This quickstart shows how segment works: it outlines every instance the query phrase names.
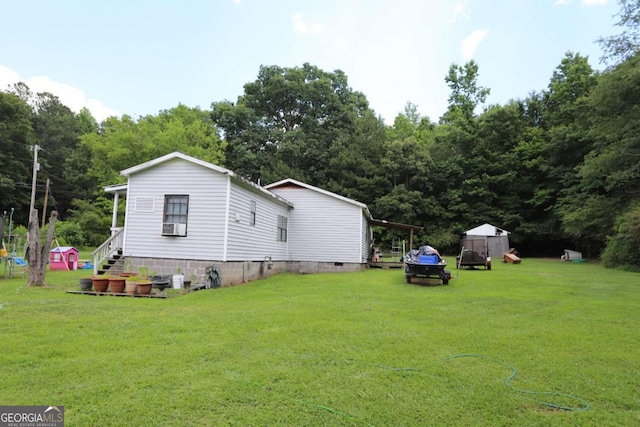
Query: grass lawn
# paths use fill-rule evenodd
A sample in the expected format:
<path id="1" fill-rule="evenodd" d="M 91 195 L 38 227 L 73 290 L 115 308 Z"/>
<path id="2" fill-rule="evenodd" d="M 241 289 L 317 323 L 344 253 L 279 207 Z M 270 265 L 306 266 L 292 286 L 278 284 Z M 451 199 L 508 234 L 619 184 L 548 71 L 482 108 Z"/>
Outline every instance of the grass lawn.
<path id="1" fill-rule="evenodd" d="M 0 279 L 0 335 L 2 343 L 0 405 L 64 405 L 66 426 L 404 426 L 440 425 L 485 426 L 640 426 L 640 274 L 608 270 L 595 263 L 569 263 L 556 260 L 525 259 L 518 265 L 495 263 L 492 270 L 463 271 L 446 286 L 406 284 L 401 270 L 369 270 L 359 273 L 303 275 L 286 274 L 240 286 L 202 291 L 166 299 L 101 297 L 67 294 L 87 272 L 47 272 L 48 288 L 27 288 L 25 279 Z"/>

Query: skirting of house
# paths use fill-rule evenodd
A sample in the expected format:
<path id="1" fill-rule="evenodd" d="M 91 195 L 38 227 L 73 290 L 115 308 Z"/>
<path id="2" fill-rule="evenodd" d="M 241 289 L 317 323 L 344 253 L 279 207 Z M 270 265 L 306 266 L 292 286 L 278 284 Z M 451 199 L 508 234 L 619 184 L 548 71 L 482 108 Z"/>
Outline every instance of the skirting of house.
<path id="1" fill-rule="evenodd" d="M 213 265 L 218 271 L 222 286 L 229 286 L 261 279 L 283 272 L 303 274 L 352 272 L 364 270 L 367 263 L 351 263 L 304 261 L 214 261 L 135 257 L 127 256 L 125 261 L 135 269 L 147 268 L 151 275 L 172 275 L 180 273 L 185 275 L 185 279 L 189 279 L 192 275 L 196 278 L 193 284 L 206 283 L 205 270 Z"/>

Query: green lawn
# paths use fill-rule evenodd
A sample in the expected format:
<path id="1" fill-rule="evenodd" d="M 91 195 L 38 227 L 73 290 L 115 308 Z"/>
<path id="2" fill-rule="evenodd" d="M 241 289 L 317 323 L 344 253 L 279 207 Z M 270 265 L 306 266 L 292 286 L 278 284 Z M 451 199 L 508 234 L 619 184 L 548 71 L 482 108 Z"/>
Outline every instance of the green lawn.
<path id="1" fill-rule="evenodd" d="M 597 263 L 566 263 L 556 260 L 524 259 L 521 265 L 495 263 L 492 271 L 463 271 L 446 286 L 406 285 L 401 270 L 371 270 L 350 274 L 281 275 L 246 285 L 198 292 L 166 299 L 99 297 L 68 294 L 63 291 L 76 288 L 81 272 L 51 272 L 46 275 L 50 288 L 27 288 L 26 279 L 0 280 L 1 405 L 64 405 L 66 426 L 302 426 L 408 426 L 415 425 L 510 426 L 597 426 L 640 425 L 640 274 L 602 269 Z"/>

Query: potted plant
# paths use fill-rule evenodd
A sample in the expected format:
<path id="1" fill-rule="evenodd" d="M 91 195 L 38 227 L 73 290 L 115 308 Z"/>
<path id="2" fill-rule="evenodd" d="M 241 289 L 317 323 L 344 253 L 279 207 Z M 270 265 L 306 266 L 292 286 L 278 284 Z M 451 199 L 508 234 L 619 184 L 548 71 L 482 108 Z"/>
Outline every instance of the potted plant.
<path id="1" fill-rule="evenodd" d="M 152 286 L 152 282 L 147 276 L 137 275 L 127 279 L 127 282 L 131 283 L 135 283 L 137 290 L 137 294 L 146 295 L 150 294 Z"/>
<path id="2" fill-rule="evenodd" d="M 92 287 L 92 279 L 91 277 L 87 277 L 85 278 L 81 278 L 79 279 L 81 290 L 86 291 L 91 291 Z"/>
<path id="3" fill-rule="evenodd" d="M 109 278 L 107 275 L 101 274 L 103 275 L 98 275 L 92 276 L 91 281 L 92 279 L 92 285 L 95 291 L 100 293 L 107 292 L 109 285 Z"/>
<path id="4" fill-rule="evenodd" d="M 163 291 L 167 288 L 171 287 L 171 283 L 172 277 L 171 275 L 159 275 L 153 274 L 153 275 L 149 277 L 152 282 L 152 287 L 161 290 L 159 291 Z"/>
<path id="5" fill-rule="evenodd" d="M 118 275 L 119 276 L 110 275 L 109 277 L 108 275 L 109 282 L 109 286 L 111 293 L 117 294 L 125 292 L 124 291 L 126 278 Z"/>
<path id="6" fill-rule="evenodd" d="M 137 276 L 130 276 L 126 278 L 125 285 L 125 290 L 126 294 L 130 296 L 134 296 L 137 292 L 137 288 L 138 284 L 136 280 L 134 278 Z"/>
<path id="7" fill-rule="evenodd" d="M 191 274 L 189 277 L 189 279 L 185 279 L 183 283 L 184 285 L 184 289 L 187 291 L 189 291 L 192 283 L 195 283 L 196 279 L 196 275 L 195 274 Z"/>
<path id="8" fill-rule="evenodd" d="M 138 274 L 133 270 L 133 265 L 131 261 L 126 261 L 124 265 L 124 271 L 119 274 L 122 277 L 132 277 Z"/>

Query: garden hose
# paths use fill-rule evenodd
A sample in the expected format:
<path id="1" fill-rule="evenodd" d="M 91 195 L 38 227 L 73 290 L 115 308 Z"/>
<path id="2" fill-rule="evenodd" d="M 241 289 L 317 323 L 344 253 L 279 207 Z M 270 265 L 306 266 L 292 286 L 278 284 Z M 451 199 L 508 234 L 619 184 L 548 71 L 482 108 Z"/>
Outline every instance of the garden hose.
<path id="1" fill-rule="evenodd" d="M 499 364 L 507 366 L 513 371 L 504 382 L 506 387 L 516 392 L 528 395 L 549 396 L 557 396 L 572 399 L 579 402 L 582 406 L 575 407 L 560 405 L 545 401 L 539 402 L 543 405 L 555 409 L 559 409 L 568 411 L 587 410 L 591 408 L 588 402 L 581 398 L 573 395 L 561 392 L 541 392 L 525 390 L 514 387 L 510 384 L 511 380 L 516 376 L 517 372 L 516 368 L 509 364 L 483 355 L 473 354 L 460 354 L 456 355 L 450 356 L 442 360 L 444 362 L 454 359 L 467 357 L 484 359 Z M 532 401 L 536 399 L 528 399 Z"/>

